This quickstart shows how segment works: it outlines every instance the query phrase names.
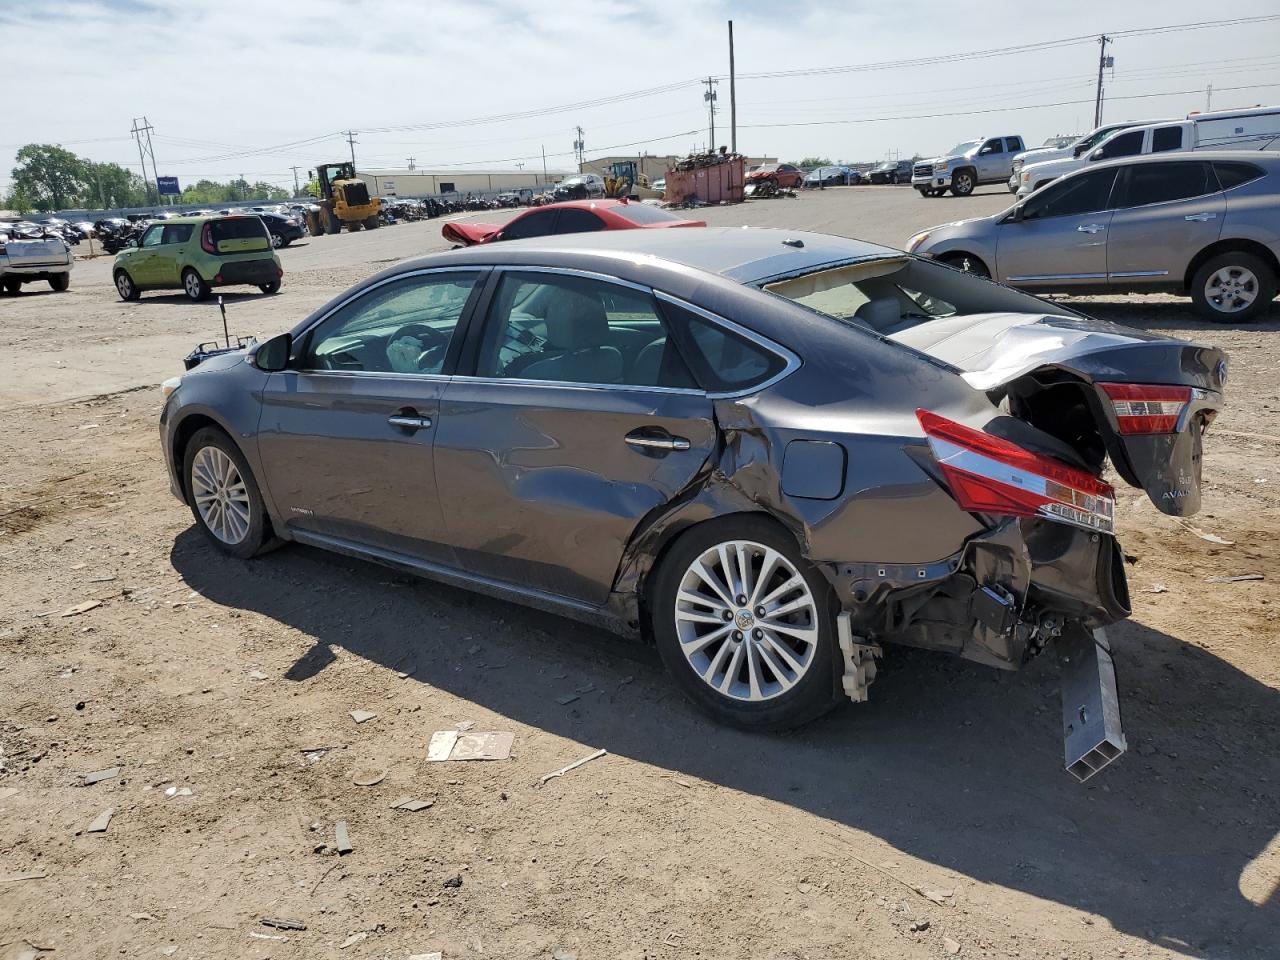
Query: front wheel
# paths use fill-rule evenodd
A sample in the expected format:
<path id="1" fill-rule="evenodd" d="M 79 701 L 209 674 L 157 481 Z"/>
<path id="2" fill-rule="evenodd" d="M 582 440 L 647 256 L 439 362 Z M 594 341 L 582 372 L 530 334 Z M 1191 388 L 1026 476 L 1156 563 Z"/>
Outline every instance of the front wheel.
<path id="1" fill-rule="evenodd" d="M 275 249 L 279 249 L 284 245 L 284 241 L 281 235 L 274 233 L 270 234 L 271 240 L 271 246 Z"/>
<path id="2" fill-rule="evenodd" d="M 190 301 L 197 302 L 207 299 L 211 291 L 209 285 L 194 268 L 187 268 L 182 275 L 183 288 Z"/>
<path id="3" fill-rule="evenodd" d="M 953 174 L 950 189 L 955 196 L 965 197 L 970 195 L 973 191 L 976 185 L 973 173 L 968 170 L 962 170 Z"/>
<path id="4" fill-rule="evenodd" d="M 1191 295 L 1198 312 L 1208 320 L 1221 323 L 1252 322 L 1267 310 L 1277 291 L 1277 279 L 1271 267 L 1259 257 L 1242 251 L 1230 251 L 1210 258 L 1196 272 L 1191 283 Z"/>
<path id="5" fill-rule="evenodd" d="M 364 224 L 365 228 L 370 230 L 378 228 L 380 225 L 379 217 L 375 215 L 365 219 Z"/>
<path id="6" fill-rule="evenodd" d="M 669 551 L 655 575 L 650 613 L 652 630 L 663 662 L 684 694 L 717 719 L 739 727 L 776 731 L 796 727 L 828 711 L 837 703 L 835 619 L 830 585 L 816 568 L 802 557 L 791 538 L 773 522 L 753 515 L 710 521 L 682 536 Z"/>
<path id="7" fill-rule="evenodd" d="M 123 270 L 120 270 L 115 273 L 114 280 L 118 294 L 123 301 L 135 301 L 139 299 L 140 295 L 140 290 L 127 272 Z"/>
<path id="8" fill-rule="evenodd" d="M 196 432 L 188 444 L 184 458 L 184 478 L 193 515 L 202 532 L 223 552 L 244 559 L 264 551 L 271 544 L 272 534 L 260 492 L 244 457 L 227 435 L 216 427 L 205 427 Z"/>

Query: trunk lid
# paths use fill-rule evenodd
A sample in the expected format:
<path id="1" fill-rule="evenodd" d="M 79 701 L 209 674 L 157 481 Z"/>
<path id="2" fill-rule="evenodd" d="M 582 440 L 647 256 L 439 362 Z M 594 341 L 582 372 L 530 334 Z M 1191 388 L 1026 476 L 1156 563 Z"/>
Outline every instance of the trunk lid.
<path id="1" fill-rule="evenodd" d="M 892 334 L 889 338 L 957 367 L 965 381 L 998 402 L 1009 399 L 1011 409 L 1033 409 L 1036 393 L 1057 389 L 1054 399 L 1083 396 L 1084 405 L 1118 473 L 1130 485 L 1144 489 L 1158 510 L 1173 516 L 1193 515 L 1200 507 L 1202 431 L 1221 408 L 1227 372 L 1225 353 L 1219 349 L 1079 316 L 991 313 L 941 318 Z M 1068 441 L 1066 429 L 1051 431 Z"/>
<path id="2" fill-rule="evenodd" d="M 14 267 L 32 268 L 54 266 L 66 266 L 70 261 L 70 255 L 62 241 L 58 239 L 14 240 L 0 242 L 0 247 L 4 248 L 10 265 Z"/>

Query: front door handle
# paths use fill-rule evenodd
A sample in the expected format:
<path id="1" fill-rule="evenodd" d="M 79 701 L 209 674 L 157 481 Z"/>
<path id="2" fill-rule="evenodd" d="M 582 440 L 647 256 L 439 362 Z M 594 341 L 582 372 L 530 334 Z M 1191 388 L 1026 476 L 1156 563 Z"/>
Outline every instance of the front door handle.
<path id="1" fill-rule="evenodd" d="M 1096 224 L 1087 224 L 1078 226 L 1076 231 L 1084 233 L 1095 234 L 1105 229 L 1104 225 L 1094 223 Z"/>
<path id="2" fill-rule="evenodd" d="M 428 428 L 432 426 L 432 421 L 429 417 L 425 417 L 413 415 L 393 415 L 386 420 L 392 426 L 412 431 Z"/>
<path id="3" fill-rule="evenodd" d="M 1216 213 L 1205 212 L 1207 213 L 1202 213 L 1187 215 L 1184 217 L 1184 221 L 1203 222 L 1218 218 Z"/>
<path id="4" fill-rule="evenodd" d="M 624 436 L 624 440 L 627 444 L 636 448 L 648 450 L 679 451 L 688 451 L 692 446 L 688 439 L 676 436 L 663 436 L 648 434 L 637 431 Z"/>

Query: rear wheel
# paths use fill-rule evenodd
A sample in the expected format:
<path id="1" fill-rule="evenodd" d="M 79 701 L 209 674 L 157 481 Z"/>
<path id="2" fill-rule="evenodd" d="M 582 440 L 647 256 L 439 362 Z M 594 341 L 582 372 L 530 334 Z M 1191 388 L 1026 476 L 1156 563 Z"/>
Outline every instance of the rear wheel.
<path id="1" fill-rule="evenodd" d="M 966 169 L 955 172 L 953 175 L 950 189 L 954 195 L 963 197 L 968 196 L 972 193 L 976 185 L 974 175 L 972 171 Z"/>
<path id="2" fill-rule="evenodd" d="M 273 248 L 278 249 L 284 245 L 283 239 L 280 234 L 272 233 L 270 234 L 271 240 L 271 244 Z"/>
<path id="3" fill-rule="evenodd" d="M 237 557 L 249 558 L 269 547 L 273 538 L 260 492 L 244 457 L 225 433 L 214 427 L 204 427 L 193 436 L 187 446 L 184 458 L 184 478 L 193 515 L 199 527 L 220 550 Z"/>
<path id="4" fill-rule="evenodd" d="M 209 285 L 194 268 L 188 268 L 183 271 L 182 278 L 183 289 L 190 300 L 194 302 L 206 300 L 212 291 Z"/>
<path id="5" fill-rule="evenodd" d="M 1216 322 L 1252 322 L 1267 310 L 1277 291 L 1276 276 L 1270 265 L 1255 255 L 1241 251 L 1230 251 L 1210 258 L 1196 272 L 1191 283 L 1191 295 L 1198 312 L 1207 319 Z"/>
<path id="6" fill-rule="evenodd" d="M 363 227 L 363 221 L 354 221 L 347 221 L 346 224 L 348 232 L 353 233 L 357 232 Z"/>
<path id="7" fill-rule="evenodd" d="M 958 270 L 986 278 L 990 278 L 990 271 L 982 261 L 973 255 L 965 253 L 954 253 L 940 257 L 939 261 Z"/>
<path id="8" fill-rule="evenodd" d="M 135 301 L 139 299 L 140 295 L 140 291 L 128 273 L 123 270 L 117 270 L 114 276 L 114 281 L 118 294 L 123 301 Z"/>
<path id="9" fill-rule="evenodd" d="M 63 292 L 69 289 L 70 273 L 61 273 L 51 274 L 48 281 L 52 290 L 59 292 Z"/>
<path id="10" fill-rule="evenodd" d="M 786 729 L 812 720 L 837 704 L 835 619 L 830 585 L 816 568 L 801 556 L 791 537 L 775 524 L 761 517 L 741 516 L 708 522 L 683 535 L 668 552 L 654 578 L 650 623 L 664 664 L 686 696 L 719 720 L 751 729 Z"/>
<path id="11" fill-rule="evenodd" d="M 368 217 L 364 221 L 365 228 L 370 230 L 378 228 L 380 224 L 378 217 L 376 215 Z"/>
<path id="12" fill-rule="evenodd" d="M 278 280 L 259 285 L 259 289 L 265 294 L 276 294 L 279 290 L 282 283 Z"/>

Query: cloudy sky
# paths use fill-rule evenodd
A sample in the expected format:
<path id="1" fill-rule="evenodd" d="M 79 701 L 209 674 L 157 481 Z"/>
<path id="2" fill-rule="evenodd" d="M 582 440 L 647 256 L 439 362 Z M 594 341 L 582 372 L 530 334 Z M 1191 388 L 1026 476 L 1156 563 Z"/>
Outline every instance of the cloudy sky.
<path id="1" fill-rule="evenodd" d="M 27 142 L 56 142 L 96 160 L 139 166 L 131 118 L 148 117 L 160 174 L 191 180 L 239 176 L 293 186 L 291 169 L 348 156 L 341 130 L 358 130 L 357 161 L 364 168 L 442 167 L 483 168 L 540 167 L 544 145 L 551 170 L 570 167 L 575 125 L 583 126 L 588 156 L 618 152 L 682 153 L 709 138 L 701 78 L 728 74 L 726 19 L 734 19 L 737 44 L 738 148 L 747 154 L 863 160 L 930 155 L 974 136 L 1019 133 L 1030 143 L 1091 128 L 1099 32 L 1116 32 L 1104 119 L 1156 119 L 1206 107 L 1205 87 L 1213 83 L 1213 108 L 1280 102 L 1280 20 L 1139 34 L 1129 32 L 1208 20 L 1212 8 L 1199 0 L 1027 2 L 828 2 L 568 0 L 539 4 L 510 0 L 41 0 L 0 3 L 7 94 L 0 115 L 0 187 L 6 187 L 16 148 Z M 1275 0 L 1239 0 L 1224 10 L 1223 19 L 1274 14 Z M 721 82 L 716 141 L 728 143 L 729 91 Z M 1036 49 L 956 57 L 1035 44 Z"/>

